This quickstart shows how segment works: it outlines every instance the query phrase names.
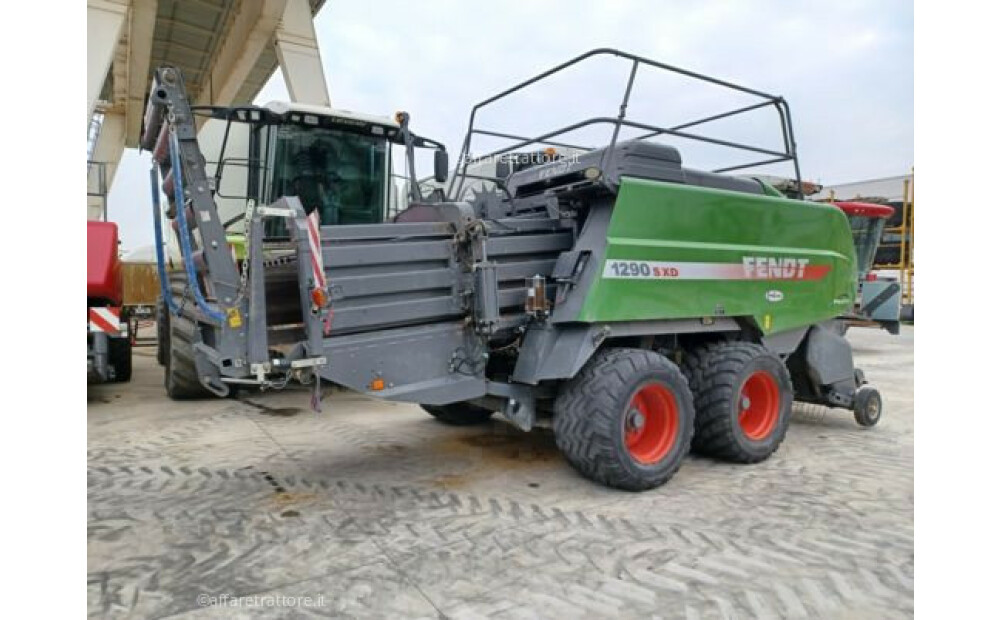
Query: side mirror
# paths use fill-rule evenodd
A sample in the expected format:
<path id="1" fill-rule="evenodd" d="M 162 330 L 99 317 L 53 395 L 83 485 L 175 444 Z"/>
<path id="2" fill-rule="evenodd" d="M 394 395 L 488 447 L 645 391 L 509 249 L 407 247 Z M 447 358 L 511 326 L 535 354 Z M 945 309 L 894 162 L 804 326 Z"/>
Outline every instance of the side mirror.
<path id="1" fill-rule="evenodd" d="M 434 151 L 434 178 L 436 182 L 443 183 L 447 181 L 449 164 L 447 151 L 440 149 Z"/>
<path id="2" fill-rule="evenodd" d="M 509 160 L 505 157 L 496 162 L 495 177 L 504 180 L 511 175 L 511 164 Z"/>

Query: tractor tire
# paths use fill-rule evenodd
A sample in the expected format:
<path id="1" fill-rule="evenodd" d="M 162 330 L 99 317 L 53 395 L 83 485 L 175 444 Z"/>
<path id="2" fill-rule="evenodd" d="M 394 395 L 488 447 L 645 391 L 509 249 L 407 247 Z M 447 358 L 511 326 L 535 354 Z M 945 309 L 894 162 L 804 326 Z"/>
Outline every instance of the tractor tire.
<path id="1" fill-rule="evenodd" d="M 695 417 L 694 403 L 687 381 L 677 366 L 659 353 L 638 349 L 615 348 L 599 352 L 573 378 L 562 385 L 555 401 L 553 428 L 557 445 L 571 465 L 585 477 L 610 487 L 632 491 L 646 490 L 662 485 L 674 475 L 689 452 Z"/>
<path id="2" fill-rule="evenodd" d="M 698 348 L 685 355 L 683 369 L 692 389 L 697 411 L 692 449 L 699 453 L 738 463 L 755 463 L 768 458 L 781 444 L 789 426 L 793 396 L 790 374 L 780 357 L 757 344 L 742 342 L 719 342 Z"/>
<path id="3" fill-rule="evenodd" d="M 856 391 L 853 410 L 855 419 L 858 424 L 863 427 L 870 427 L 874 426 L 879 422 L 882 412 L 882 401 L 879 391 L 874 387 L 870 385 L 863 385 Z"/>
<path id="4" fill-rule="evenodd" d="M 174 400 L 183 400 L 207 397 L 212 395 L 200 382 L 195 364 L 194 343 L 199 339 L 197 324 L 192 320 L 183 316 L 171 316 L 169 323 L 169 332 L 167 358 L 165 368 L 165 386 L 168 396 Z"/>
<path id="5" fill-rule="evenodd" d="M 432 405 L 420 405 L 421 408 L 440 422 L 448 425 L 459 426 L 468 426 L 482 424 L 488 421 L 492 416 L 494 412 L 487 409 L 466 403 L 456 403 L 442 406 Z"/>
<path id="6" fill-rule="evenodd" d="M 114 369 L 114 382 L 119 383 L 130 381 L 132 373 L 132 348 L 130 339 L 127 337 L 122 338 L 109 338 L 109 363 Z"/>
<path id="7" fill-rule="evenodd" d="M 169 354 L 169 312 L 166 303 L 161 296 L 157 301 L 155 313 L 157 344 L 157 349 L 156 358 L 159 365 L 164 366 L 167 364 L 167 358 Z"/>

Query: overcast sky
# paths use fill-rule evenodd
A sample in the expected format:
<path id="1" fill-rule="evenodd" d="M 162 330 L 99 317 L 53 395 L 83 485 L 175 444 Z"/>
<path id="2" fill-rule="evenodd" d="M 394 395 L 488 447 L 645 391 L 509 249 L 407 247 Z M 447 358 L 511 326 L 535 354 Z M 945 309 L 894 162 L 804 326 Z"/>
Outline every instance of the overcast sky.
<path id="1" fill-rule="evenodd" d="M 825 1 L 741 0 L 588 2 L 584 0 L 479 2 L 433 0 L 425 2 L 328 0 L 315 21 L 332 104 L 337 108 L 388 115 L 397 110 L 409 110 L 415 131 L 445 142 L 454 161 L 464 136 L 472 104 L 592 47 L 613 47 L 787 98 L 791 106 L 803 177 L 829 184 L 906 174 L 913 164 L 913 7 L 911 1 Z M 585 64 L 563 78 L 535 88 L 501 106 L 483 111 L 481 127 L 514 133 L 538 133 L 596 115 L 615 116 L 629 69 L 621 59 Z M 675 124 L 746 104 L 751 100 L 651 72 L 639 72 L 628 118 L 657 125 Z M 147 156 L 126 150 L 109 196 L 109 219 L 119 222 L 126 250 L 152 242 Z M 704 128 L 705 135 L 735 138 L 767 147 L 781 137 L 774 113 L 757 113 L 742 120 Z M 724 152 L 671 140 L 680 149 L 686 166 L 720 166 L 741 161 Z M 257 103 L 288 98 L 280 71 L 264 86 Z M 596 146 L 607 142 L 608 132 L 576 133 L 573 142 Z M 493 143 L 474 143 L 473 152 L 485 153 Z M 766 170 L 777 175 L 788 169 Z"/>

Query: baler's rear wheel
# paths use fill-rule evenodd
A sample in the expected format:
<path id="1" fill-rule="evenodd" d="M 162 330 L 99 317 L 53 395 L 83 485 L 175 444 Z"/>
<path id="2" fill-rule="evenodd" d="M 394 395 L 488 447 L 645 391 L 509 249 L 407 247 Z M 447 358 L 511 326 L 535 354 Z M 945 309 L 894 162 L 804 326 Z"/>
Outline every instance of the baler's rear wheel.
<path id="1" fill-rule="evenodd" d="M 437 420 L 448 425 L 461 426 L 482 424 L 489 420 L 494 412 L 487 409 L 466 403 L 457 403 L 442 406 L 428 405 L 419 405 L 423 409 Z"/>
<path id="2" fill-rule="evenodd" d="M 195 364 L 194 344 L 199 338 L 197 322 L 183 316 L 170 316 L 167 358 L 165 369 L 165 388 L 170 399 L 179 400 L 207 397 L 212 394 L 202 386 L 199 380 Z"/>
<path id="3" fill-rule="evenodd" d="M 790 420 L 793 392 L 789 372 L 780 358 L 760 345 L 743 342 L 723 342 L 710 344 L 690 352 L 684 358 L 683 369 L 692 389 L 697 413 L 692 447 L 695 451 L 734 462 L 751 463 L 764 460 L 779 447 L 785 436 Z"/>
<path id="4" fill-rule="evenodd" d="M 612 349 L 596 354 L 574 378 L 563 385 L 555 402 L 553 427 L 557 444 L 571 465 L 586 477 L 612 487 L 630 490 L 644 490 L 664 484 L 677 470 L 688 453 L 694 426 L 694 408 L 692 396 L 686 380 L 677 366 L 665 357 L 654 352 L 636 349 Z"/>

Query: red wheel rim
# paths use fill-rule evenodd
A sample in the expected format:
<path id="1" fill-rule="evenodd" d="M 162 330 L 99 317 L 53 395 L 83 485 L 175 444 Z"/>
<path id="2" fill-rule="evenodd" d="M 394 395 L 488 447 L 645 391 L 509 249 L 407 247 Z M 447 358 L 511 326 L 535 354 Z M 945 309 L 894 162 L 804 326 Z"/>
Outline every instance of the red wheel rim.
<path id="1" fill-rule="evenodd" d="M 781 398 L 779 386 L 773 375 L 765 371 L 757 371 L 746 380 L 741 388 L 737 405 L 739 410 L 738 419 L 741 429 L 750 440 L 761 440 L 769 436 L 776 426 L 778 421 L 781 404 Z"/>
<path id="2" fill-rule="evenodd" d="M 679 429 L 679 415 L 676 401 L 671 390 L 661 383 L 651 382 L 640 387 L 633 396 L 625 412 L 625 445 L 631 457 L 640 464 L 655 464 L 664 458 L 675 444 Z"/>

